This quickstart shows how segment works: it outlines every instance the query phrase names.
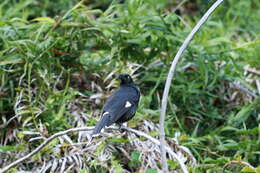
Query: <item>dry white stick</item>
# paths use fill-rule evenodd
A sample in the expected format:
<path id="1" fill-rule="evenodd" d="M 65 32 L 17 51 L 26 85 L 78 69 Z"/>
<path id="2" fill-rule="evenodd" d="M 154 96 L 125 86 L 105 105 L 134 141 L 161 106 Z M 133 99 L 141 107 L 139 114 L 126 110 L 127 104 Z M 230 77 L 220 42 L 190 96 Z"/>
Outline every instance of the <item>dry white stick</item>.
<path id="1" fill-rule="evenodd" d="M 255 98 L 259 97 L 258 96 L 258 94 L 249 88 L 242 84 L 238 81 L 233 82 L 231 83 L 234 87 L 243 91 L 249 95 Z"/>
<path id="2" fill-rule="evenodd" d="M 259 95 L 260 93 L 260 80 L 256 80 L 256 84 L 258 92 Z"/>
<path id="3" fill-rule="evenodd" d="M 163 172 L 166 173 L 168 172 L 168 166 L 166 156 L 165 145 L 166 147 L 164 125 L 166 109 L 167 107 L 167 101 L 170 87 L 171 83 L 176 67 L 177 64 L 182 54 L 185 50 L 192 39 L 197 32 L 206 21 L 208 18 L 213 12 L 223 1 L 224 0 L 217 0 L 204 15 L 197 24 L 192 30 L 185 40 L 180 48 L 177 53 L 173 60 L 170 70 L 169 70 L 165 86 L 163 94 L 162 102 L 161 106 L 160 121 L 160 137 L 162 161 L 163 168 Z M 184 173 L 188 173 L 187 169 L 186 171 L 185 169 Z"/>
<path id="4" fill-rule="evenodd" d="M 260 75 L 260 71 L 255 69 L 256 68 L 250 68 L 249 66 L 245 66 L 244 69 L 245 70 L 251 73 L 253 73 L 259 75 Z"/>

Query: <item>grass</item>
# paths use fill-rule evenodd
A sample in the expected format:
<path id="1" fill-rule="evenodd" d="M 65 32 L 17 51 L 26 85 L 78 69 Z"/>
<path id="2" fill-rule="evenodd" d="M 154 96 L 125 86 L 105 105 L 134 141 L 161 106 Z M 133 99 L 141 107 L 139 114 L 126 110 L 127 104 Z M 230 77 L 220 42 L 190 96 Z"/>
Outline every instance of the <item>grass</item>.
<path id="1" fill-rule="evenodd" d="M 22 155 L 41 143 L 43 139 L 27 142 L 34 137 L 47 137 L 56 132 L 77 126 L 92 125 L 98 120 L 98 114 L 106 98 L 117 84 L 113 78 L 113 73 L 134 73 L 134 79 L 139 86 L 143 95 L 136 117 L 129 123 L 132 127 L 142 130 L 144 118 L 156 125 L 159 120 L 159 109 L 165 80 L 171 61 L 182 42 L 195 24 L 213 1 L 199 1 L 193 2 L 187 1 L 174 13 L 175 6 L 180 3 L 166 0 L 154 1 L 130 0 L 122 2 L 113 1 L 105 3 L 100 2 L 58 1 L 53 2 L 47 0 L 40 2 L 25 0 L 20 1 L 4 0 L 0 5 L 0 125 L 14 116 L 18 116 L 8 126 L 3 129 L 0 138 L 1 143 L 0 150 L 0 165 L 13 161 L 16 155 Z M 171 88 L 166 120 L 166 135 L 169 140 L 176 136 L 180 144 L 189 148 L 199 163 L 195 169 L 190 166 L 191 172 L 220 172 L 226 164 L 226 172 L 240 172 L 245 166 L 242 161 L 250 164 L 256 168 L 260 162 L 259 114 L 260 106 L 259 98 L 254 98 L 243 91 L 233 87 L 232 82 L 239 82 L 244 86 L 257 93 L 257 82 L 259 75 L 245 71 L 244 67 L 248 65 L 252 68 L 259 70 L 260 58 L 260 17 L 259 4 L 257 0 L 245 1 L 228 0 L 217 10 L 193 40 L 178 65 L 178 70 L 190 63 L 188 68 L 177 72 Z M 87 161 L 81 171 L 98 172 L 105 172 L 110 169 L 117 173 L 123 170 L 141 171 L 140 151 L 126 149 L 129 153 L 130 167 L 117 151 L 111 154 L 106 163 L 93 157 L 92 161 Z M 55 145 L 63 143 L 57 139 L 47 151 L 47 155 L 44 150 L 31 160 L 35 163 L 25 163 L 16 170 L 30 170 L 34 167 L 41 167 L 44 160 L 54 158 L 67 157 L 66 152 L 71 152 L 71 148 L 55 151 Z M 106 145 L 114 139 L 104 141 L 97 151 L 96 156 L 103 151 Z M 173 160 L 170 165 L 172 170 L 179 168 Z M 90 97 L 97 93 L 102 95 L 94 99 Z M 77 141 L 76 135 L 72 135 L 70 140 Z M 146 172 L 156 172 L 155 169 L 149 168 Z M 240 164 L 231 164 L 235 160 Z M 31 132 L 32 136 L 25 132 Z"/>

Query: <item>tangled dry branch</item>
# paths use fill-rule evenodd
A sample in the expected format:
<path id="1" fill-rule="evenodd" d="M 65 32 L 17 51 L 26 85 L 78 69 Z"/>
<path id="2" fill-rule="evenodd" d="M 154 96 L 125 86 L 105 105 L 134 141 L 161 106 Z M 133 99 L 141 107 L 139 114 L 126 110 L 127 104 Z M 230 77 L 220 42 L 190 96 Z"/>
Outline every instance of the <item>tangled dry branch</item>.
<path id="1" fill-rule="evenodd" d="M 23 157 L 2 168 L 0 171 L 0 173 L 3 173 L 16 166 L 22 163 L 26 160 L 30 158 L 34 155 L 40 151 L 45 147 L 52 141 L 56 138 L 67 134 L 69 133 L 76 132 L 85 131 L 89 131 L 93 130 L 93 127 L 80 127 L 78 128 L 73 128 L 63 131 L 54 134 L 48 138 L 40 145 L 35 149 L 34 150 Z M 143 132 L 130 128 L 126 127 L 122 127 L 122 129 L 135 134 L 138 136 L 143 137 L 149 140 L 155 144 L 159 146 L 160 145 L 160 141 Z M 167 152 L 174 158 L 175 158 L 178 163 L 179 163 L 182 170 L 183 171 L 187 170 L 187 168 L 183 161 L 179 158 L 179 157 L 171 148 L 167 146 L 166 149 Z M 118 130 L 118 128 L 114 127 L 110 127 L 107 129 Z M 89 145 L 91 145 L 91 143 L 86 144 Z"/>

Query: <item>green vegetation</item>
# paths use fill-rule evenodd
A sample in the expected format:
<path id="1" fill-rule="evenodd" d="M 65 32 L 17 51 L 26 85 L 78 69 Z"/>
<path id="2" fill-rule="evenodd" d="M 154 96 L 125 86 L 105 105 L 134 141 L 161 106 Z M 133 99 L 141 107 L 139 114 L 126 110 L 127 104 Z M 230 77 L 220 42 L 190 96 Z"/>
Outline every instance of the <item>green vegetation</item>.
<path id="1" fill-rule="evenodd" d="M 113 73 L 132 73 L 143 95 L 136 116 L 129 123 L 130 127 L 143 131 L 154 137 L 158 137 L 159 108 L 165 81 L 172 60 L 178 49 L 192 28 L 213 2 L 212 0 L 183 1 L 182 5 L 178 6 L 182 1 L 159 0 L 96 1 L 58 0 L 44 0 L 40 1 L 30 0 L 5 0 L 0 2 L 0 161 L 0 168 L 29 152 L 51 135 L 59 131 L 80 126 L 93 126 L 98 119 L 98 115 L 106 98 L 116 85 Z M 238 83 L 256 94 L 260 89 L 256 81 L 260 81 L 260 4 L 258 0 L 243 1 L 227 0 L 216 11 L 197 34 L 182 57 L 179 63 L 169 95 L 165 132 L 168 140 L 177 139 L 179 144 L 190 149 L 197 162 L 196 166 L 186 163 L 191 172 L 200 173 L 206 172 L 210 173 L 221 172 L 225 166 L 225 172 L 259 172 L 260 158 L 260 99 L 251 95 L 233 84 Z M 75 133 L 55 140 L 27 162 L 19 165 L 12 170 L 34 170 L 45 167 L 48 161 L 67 157 L 78 152 L 77 159 L 84 165 L 68 169 L 73 163 L 63 161 L 69 171 L 76 170 L 80 172 L 121 172 L 125 171 L 155 173 L 156 169 L 151 167 L 143 168 L 147 158 L 153 158 L 160 169 L 160 158 L 148 153 L 147 157 L 136 148 L 132 146 L 134 141 L 130 134 L 124 135 L 117 132 L 112 132 L 118 134 L 113 137 L 96 138 L 94 142 L 99 143 L 93 152 L 84 149 L 84 145 L 76 146 L 66 146 L 72 143 L 85 142 L 86 138 L 78 139 L 79 135 Z M 169 170 L 179 169 L 178 163 L 169 159 Z M 106 154 L 101 161 L 99 156 L 106 148 Z M 247 70 L 246 66 L 257 71 Z M 79 152 L 78 146 L 85 152 Z M 139 141 L 147 141 L 141 137 Z M 151 126 L 155 128 L 147 131 Z M 128 155 L 124 155 L 123 149 Z M 56 166 L 62 168 L 61 164 Z M 13 120 L 8 122 L 14 116 Z"/>

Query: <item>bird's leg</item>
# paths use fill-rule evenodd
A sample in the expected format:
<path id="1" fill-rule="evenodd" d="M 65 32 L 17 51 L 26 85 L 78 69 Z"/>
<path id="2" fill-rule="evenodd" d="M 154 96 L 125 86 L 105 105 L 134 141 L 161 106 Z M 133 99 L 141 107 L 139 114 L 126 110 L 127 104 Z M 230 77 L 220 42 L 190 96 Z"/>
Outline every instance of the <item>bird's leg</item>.
<path id="1" fill-rule="evenodd" d="M 124 132 L 123 127 L 127 127 L 127 122 L 123 123 L 121 123 L 117 124 L 119 125 L 119 130 L 122 134 L 123 130 Z"/>
<path id="2" fill-rule="evenodd" d="M 122 127 L 122 123 L 120 123 L 118 124 L 119 128 L 119 131 L 122 133 L 123 132 Z"/>

